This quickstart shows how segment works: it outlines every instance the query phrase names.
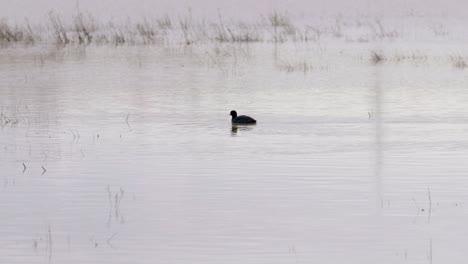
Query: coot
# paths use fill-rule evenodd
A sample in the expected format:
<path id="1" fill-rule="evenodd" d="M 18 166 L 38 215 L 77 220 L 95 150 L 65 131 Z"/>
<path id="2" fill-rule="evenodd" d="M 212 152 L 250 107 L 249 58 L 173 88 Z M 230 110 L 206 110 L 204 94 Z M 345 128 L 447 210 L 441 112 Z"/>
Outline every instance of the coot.
<path id="1" fill-rule="evenodd" d="M 235 124 L 255 124 L 256 122 L 256 120 L 248 116 L 243 115 L 237 116 L 237 112 L 234 110 L 233 109 L 230 113 L 230 114 L 232 117 L 232 123 Z"/>

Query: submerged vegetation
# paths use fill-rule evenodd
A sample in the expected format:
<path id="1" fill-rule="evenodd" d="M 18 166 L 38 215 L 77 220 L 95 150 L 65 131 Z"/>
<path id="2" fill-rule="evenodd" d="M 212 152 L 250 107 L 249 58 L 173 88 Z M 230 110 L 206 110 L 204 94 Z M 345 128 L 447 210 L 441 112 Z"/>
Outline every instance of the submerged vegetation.
<path id="1" fill-rule="evenodd" d="M 12 25 L 8 23 L 4 18 L 0 22 L 0 44 L 11 43 L 16 43 L 21 42 L 27 44 L 32 44 L 37 41 L 41 39 L 39 35 L 34 33 L 28 21 L 27 21 L 22 25 Z"/>
<path id="2" fill-rule="evenodd" d="M 459 55 L 452 55 L 451 57 L 450 55 L 450 60 L 455 68 L 461 69 L 465 69 L 468 65 L 465 58 L 463 56 Z"/>
<path id="3" fill-rule="evenodd" d="M 291 62 L 283 60 L 281 60 L 277 62 L 276 67 L 281 71 L 289 73 L 294 72 L 302 72 L 305 74 L 312 70 L 313 66 L 308 62 L 304 60 L 305 61 L 299 62 Z"/>

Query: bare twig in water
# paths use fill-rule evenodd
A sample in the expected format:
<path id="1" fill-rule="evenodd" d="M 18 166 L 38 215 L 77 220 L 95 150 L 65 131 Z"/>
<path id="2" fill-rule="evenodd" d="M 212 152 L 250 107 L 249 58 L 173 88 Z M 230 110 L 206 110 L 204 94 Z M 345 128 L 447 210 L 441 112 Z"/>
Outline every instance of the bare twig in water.
<path id="1" fill-rule="evenodd" d="M 428 217 L 428 221 L 429 223 L 431 218 L 432 204 L 431 193 L 429 187 L 428 189 L 428 198 L 429 202 Z"/>
<path id="2" fill-rule="evenodd" d="M 48 229 L 48 233 L 47 237 L 48 245 L 49 259 L 49 263 L 51 263 L 52 255 L 52 244 L 53 246 L 52 237 L 51 228 L 49 225 Z"/>
<path id="3" fill-rule="evenodd" d="M 421 208 L 413 196 L 412 199 L 418 212 L 420 211 L 424 211 L 424 209 L 421 209 Z"/>
<path id="4" fill-rule="evenodd" d="M 295 258 L 295 262 L 298 263 L 297 255 L 297 251 L 296 250 L 295 245 L 291 245 L 290 247 L 289 245 L 289 253 L 293 254 Z"/>
<path id="5" fill-rule="evenodd" d="M 37 251 L 38 243 L 39 242 L 35 239 L 33 239 L 33 246 L 35 251 Z"/>
<path id="6" fill-rule="evenodd" d="M 429 260 L 430 264 L 434 263 L 433 262 L 432 259 L 433 261 L 433 251 L 432 240 L 432 236 L 430 239 L 430 245 Z"/>
<path id="7" fill-rule="evenodd" d="M 43 162 L 46 162 L 48 158 L 48 155 L 43 149 L 42 153 L 44 156 Z"/>
<path id="8" fill-rule="evenodd" d="M 378 64 L 383 61 L 385 60 L 385 58 L 382 52 L 383 51 L 377 51 L 373 50 L 372 52 L 371 50 L 371 62 L 374 64 Z"/>
<path id="9" fill-rule="evenodd" d="M 97 248 L 99 244 L 98 243 L 94 238 L 94 236 L 93 236 L 89 239 L 92 244 L 93 242 L 94 247 Z"/>
<path id="10" fill-rule="evenodd" d="M 73 136 L 73 138 L 72 142 L 76 140 L 76 136 L 73 130 L 71 129 L 69 129 L 69 131 Z"/>
<path id="11" fill-rule="evenodd" d="M 114 195 L 115 203 L 114 202 L 115 214 L 118 219 L 120 213 L 120 209 L 119 206 L 122 199 L 124 195 L 124 192 L 122 188 L 120 188 L 120 191 Z"/>
<path id="12" fill-rule="evenodd" d="M 116 249 L 111 242 L 111 241 L 117 234 L 118 233 L 114 233 L 113 235 L 106 240 L 106 242 L 109 246 L 110 247 L 113 249 Z"/>
<path id="13" fill-rule="evenodd" d="M 16 113 L 18 117 L 22 119 L 22 121 L 25 121 L 25 119 L 21 111 L 20 112 L 20 107 L 22 100 L 21 98 L 16 106 Z"/>
<path id="14" fill-rule="evenodd" d="M 132 130 L 131 126 L 130 126 L 128 121 L 130 113 L 129 112 L 126 118 L 126 123 L 129 129 Z"/>
<path id="15" fill-rule="evenodd" d="M 112 214 L 111 211 L 112 213 L 112 194 L 110 190 L 110 186 L 108 184 L 107 188 L 109 204 L 109 206 L 110 210 L 109 208 L 108 220 L 107 225 L 110 230 L 110 226 Z"/>
<path id="16" fill-rule="evenodd" d="M 423 209 L 421 209 L 421 208 L 413 196 L 412 199 L 414 203 L 417 210 L 417 213 L 413 221 L 413 223 L 416 222 L 417 217 L 418 217 L 420 212 L 425 210 Z"/>
<path id="17" fill-rule="evenodd" d="M 108 184 L 107 190 L 108 194 L 109 206 L 108 223 L 107 221 L 108 228 L 110 228 L 111 221 L 112 219 L 112 215 L 114 215 L 115 219 L 119 221 L 119 222 L 124 224 L 125 220 L 123 216 L 120 212 L 120 204 L 125 192 L 121 187 L 119 191 L 120 192 L 113 194 L 112 193 L 110 189 L 110 187 Z"/>

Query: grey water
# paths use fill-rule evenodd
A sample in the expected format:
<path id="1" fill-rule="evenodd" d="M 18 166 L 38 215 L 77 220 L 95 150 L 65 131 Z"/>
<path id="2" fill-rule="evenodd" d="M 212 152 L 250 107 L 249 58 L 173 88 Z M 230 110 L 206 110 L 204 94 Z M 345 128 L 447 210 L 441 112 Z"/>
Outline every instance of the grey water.
<path id="1" fill-rule="evenodd" d="M 154 46 L 66 46 L 7 47 L 0 50 L 0 104 L 2 111 L 0 140 L 0 263 L 448 263 L 465 263 L 467 235 L 468 169 L 468 117 L 467 72 L 437 59 L 421 62 L 373 63 L 368 59 L 369 49 L 332 43 L 322 54 L 310 55 L 307 48 L 291 44 L 220 44 L 214 48 L 228 52 L 226 56 L 212 56 L 210 44 L 173 48 Z M 254 117 L 258 125 L 232 127 L 229 114 L 231 110 Z M 304 56 L 312 63 L 310 67 L 296 65 Z M 428 54 L 439 54 L 445 47 L 429 48 Z M 233 48 L 243 51 L 232 56 Z"/>

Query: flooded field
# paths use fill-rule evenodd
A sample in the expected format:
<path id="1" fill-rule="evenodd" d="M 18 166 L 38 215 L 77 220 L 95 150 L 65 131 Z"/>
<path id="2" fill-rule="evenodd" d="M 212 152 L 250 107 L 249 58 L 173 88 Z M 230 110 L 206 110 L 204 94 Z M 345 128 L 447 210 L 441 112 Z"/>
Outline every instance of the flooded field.
<path id="1" fill-rule="evenodd" d="M 216 39 L 216 35 L 185 35 L 179 31 L 149 44 L 140 35 L 135 42 L 116 43 L 112 37 L 100 43 L 80 39 L 77 32 L 71 33 L 69 43 L 57 43 L 57 35 L 39 38 L 32 44 L 25 37 L 17 44 L 3 44 L 0 50 L 0 202 L 0 263 L 324 263 L 466 263 L 465 245 L 468 241 L 468 178 L 468 103 L 465 35 L 448 32 L 439 24 L 425 35 L 412 34 L 421 31 L 406 24 L 371 33 L 336 30 L 343 35 L 335 37 L 329 29 L 315 35 L 313 40 L 306 39 L 307 34 L 286 34 L 286 25 L 278 22 L 278 32 L 274 27 L 255 41 L 235 38 L 246 34 L 232 35 L 223 27 L 216 33 L 227 33 L 227 40 Z M 258 125 L 231 127 L 229 112 L 233 109 L 258 119 Z M 455 32 L 464 32 L 460 23 L 454 26 Z"/>

